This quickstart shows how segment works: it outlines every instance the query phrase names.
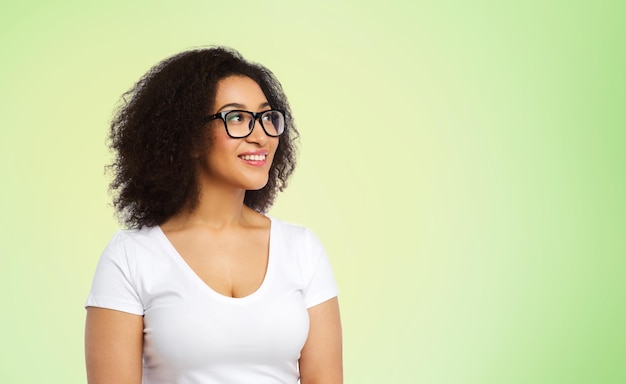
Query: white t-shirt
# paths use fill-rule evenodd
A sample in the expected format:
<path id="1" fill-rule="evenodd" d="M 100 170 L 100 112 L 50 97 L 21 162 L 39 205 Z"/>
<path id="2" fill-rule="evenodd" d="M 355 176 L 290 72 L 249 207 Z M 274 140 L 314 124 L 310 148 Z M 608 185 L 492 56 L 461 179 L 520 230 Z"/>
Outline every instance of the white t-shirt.
<path id="1" fill-rule="evenodd" d="M 282 222 L 271 218 L 268 265 L 265 278 L 258 290 L 243 298 L 232 298 L 219 294 L 202 281 L 176 251 L 159 227 L 119 231 L 105 249 L 98 264 L 86 306 L 107 308 L 144 316 L 143 383 L 211 384 L 246 383 L 262 384 L 297 383 L 299 379 L 298 360 L 308 334 L 309 322 L 307 309 L 336 296 L 337 290 L 329 261 L 318 239 L 306 228 Z"/>

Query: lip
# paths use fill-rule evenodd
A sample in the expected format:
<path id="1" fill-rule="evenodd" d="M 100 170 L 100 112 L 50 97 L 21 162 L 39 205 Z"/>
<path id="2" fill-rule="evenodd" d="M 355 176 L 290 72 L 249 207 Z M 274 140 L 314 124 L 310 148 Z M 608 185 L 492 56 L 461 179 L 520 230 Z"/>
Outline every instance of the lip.
<path id="1" fill-rule="evenodd" d="M 249 151 L 241 153 L 238 156 L 239 159 L 246 164 L 251 166 L 260 167 L 264 166 L 267 162 L 267 158 L 268 152 L 267 150 L 258 150 L 256 151 Z M 244 159 L 243 156 L 263 156 L 265 157 L 261 160 Z"/>
<path id="2" fill-rule="evenodd" d="M 269 151 L 265 150 L 258 150 L 254 151 L 249 151 L 241 153 L 237 156 L 252 155 L 267 155 Z"/>

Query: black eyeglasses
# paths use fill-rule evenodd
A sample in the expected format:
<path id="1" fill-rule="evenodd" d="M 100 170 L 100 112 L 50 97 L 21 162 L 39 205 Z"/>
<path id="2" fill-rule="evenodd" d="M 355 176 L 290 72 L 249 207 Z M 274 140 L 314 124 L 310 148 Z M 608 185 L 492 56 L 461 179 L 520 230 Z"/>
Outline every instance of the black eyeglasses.
<path id="1" fill-rule="evenodd" d="M 284 132 L 285 126 L 285 121 L 284 112 L 277 110 L 269 110 L 256 113 L 243 110 L 231 110 L 229 111 L 223 111 L 213 115 L 207 116 L 207 121 L 211 121 L 219 118 L 223 121 L 227 134 L 232 138 L 244 138 L 250 135 L 253 131 L 256 120 L 258 119 L 262 128 L 267 135 L 271 137 L 278 137 Z"/>

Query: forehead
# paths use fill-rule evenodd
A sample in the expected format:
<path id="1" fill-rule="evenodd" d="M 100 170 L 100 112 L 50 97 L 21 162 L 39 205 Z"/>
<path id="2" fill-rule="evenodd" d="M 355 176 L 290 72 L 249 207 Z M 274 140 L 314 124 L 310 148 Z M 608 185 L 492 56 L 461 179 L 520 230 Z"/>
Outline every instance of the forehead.
<path id="1" fill-rule="evenodd" d="M 223 78 L 217 83 L 215 99 L 215 105 L 218 109 L 227 104 L 238 104 L 250 108 L 256 108 L 268 102 L 259 84 L 249 77 L 238 75 Z"/>

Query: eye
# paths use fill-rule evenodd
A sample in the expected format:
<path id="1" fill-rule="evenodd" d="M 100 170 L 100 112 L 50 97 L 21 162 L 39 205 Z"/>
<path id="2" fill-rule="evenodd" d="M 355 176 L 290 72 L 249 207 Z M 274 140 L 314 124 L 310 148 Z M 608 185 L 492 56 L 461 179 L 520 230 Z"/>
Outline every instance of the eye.
<path id="1" fill-rule="evenodd" d="M 228 123 L 235 123 L 242 122 L 244 119 L 243 113 L 242 112 L 234 111 L 233 112 L 229 112 L 226 116 L 226 119 Z"/>

